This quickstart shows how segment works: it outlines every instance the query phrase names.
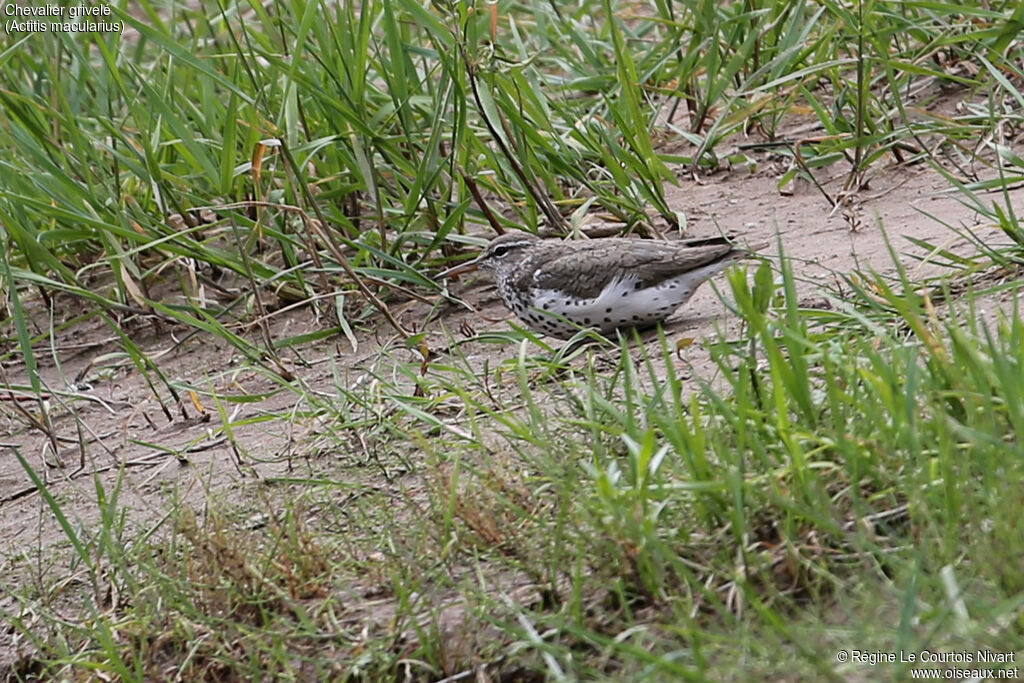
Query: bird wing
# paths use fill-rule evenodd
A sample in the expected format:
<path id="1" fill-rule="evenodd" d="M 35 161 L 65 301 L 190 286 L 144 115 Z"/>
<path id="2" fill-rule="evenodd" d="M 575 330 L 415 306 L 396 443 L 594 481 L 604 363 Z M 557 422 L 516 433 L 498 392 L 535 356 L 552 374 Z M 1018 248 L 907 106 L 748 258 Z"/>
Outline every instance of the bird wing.
<path id="1" fill-rule="evenodd" d="M 552 258 L 541 263 L 535 261 L 533 272 L 525 275 L 532 278 L 532 285 L 544 289 L 561 289 L 566 281 L 573 281 L 573 289 L 583 298 L 597 297 L 611 281 L 617 278 L 636 277 L 642 288 L 654 286 L 667 279 L 683 273 L 735 255 L 738 250 L 730 243 L 724 240 L 698 246 L 675 245 L 661 241 L 617 238 L 574 243 L 574 249 L 552 253 Z"/>

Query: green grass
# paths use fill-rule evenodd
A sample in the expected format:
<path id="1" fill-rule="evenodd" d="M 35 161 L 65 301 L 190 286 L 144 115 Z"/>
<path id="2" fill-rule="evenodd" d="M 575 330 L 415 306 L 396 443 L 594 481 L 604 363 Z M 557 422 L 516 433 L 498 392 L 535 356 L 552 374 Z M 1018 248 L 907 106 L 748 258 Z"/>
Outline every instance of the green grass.
<path id="1" fill-rule="evenodd" d="M 73 324 L 94 323 L 115 340 L 98 378 L 135 368 L 169 422 L 215 412 L 240 470 L 276 456 L 247 449 L 234 432 L 255 425 L 308 435 L 288 451 L 289 474 L 246 489 L 259 517 L 209 491 L 201 514 L 169 492 L 156 519 L 138 524 L 121 497 L 132 473 L 124 466 L 112 484 L 93 473 L 88 515 L 25 448 L 11 449 L 65 542 L 23 546 L 2 561 L 18 580 L 0 579 L 0 614 L 20 648 L 13 679 L 102 677 L 117 680 L 442 679 L 479 669 L 496 678 L 634 680 L 905 679 L 910 665 L 841 663 L 836 651 L 1024 651 L 1022 563 L 1024 330 L 1015 298 L 1024 237 L 1009 193 L 1024 172 L 1013 138 L 1023 104 L 1018 2 L 423 3 L 410 0 L 325 3 L 278 0 L 261 4 L 113 3 L 125 35 L 41 34 L 10 36 L 0 52 L 0 270 L 4 299 L 0 370 L 23 362 L 25 382 L 0 378 L 13 399 L 0 407 L 19 440 L 42 434 L 54 454 L 73 433 L 86 464 L 87 424 L 55 426 L 52 403 L 74 416 L 74 391 L 42 381 L 36 367 L 61 360 L 51 340 Z M 520 330 L 477 338 L 497 349 L 485 364 L 452 339 L 441 355 L 392 311 L 411 296 L 438 298 L 431 276 L 475 233 L 522 228 L 576 233 L 598 211 L 639 234 L 686 226 L 686 216 L 665 199 L 676 177 L 726 166 L 740 133 L 775 146 L 790 165 L 779 185 L 826 168 L 840 168 L 847 180 L 829 199 L 839 205 L 889 165 L 927 164 L 946 177 L 957 198 L 1002 229 L 1006 244 L 990 244 L 951 224 L 978 249 L 968 256 L 920 240 L 947 274 L 919 282 L 906 271 L 844 274 L 841 290 L 821 288 L 829 309 L 802 309 L 792 262 L 785 256 L 730 273 L 726 299 L 743 328 L 705 340 L 714 372 L 690 375 L 665 337 L 557 348 Z M 206 382 L 182 383 L 148 352 L 143 331 L 162 324 L 223 343 L 262 385 L 236 393 L 233 369 L 211 369 Z M 371 358 L 358 369 L 334 366 L 330 391 L 308 380 L 302 349 L 335 340 Z M 321 316 L 318 330 L 275 337 L 270 320 L 287 305 Z M 294 395 L 293 407 L 234 422 L 234 407 Z M 795 113 L 814 116 L 823 128 L 812 139 L 785 139 L 786 124 Z M 931 109 L 935 80 L 970 103 L 952 114 Z M 977 299 L 1013 296 L 1003 314 L 981 315 Z M 192 445 L 163 448 L 185 460 Z"/>

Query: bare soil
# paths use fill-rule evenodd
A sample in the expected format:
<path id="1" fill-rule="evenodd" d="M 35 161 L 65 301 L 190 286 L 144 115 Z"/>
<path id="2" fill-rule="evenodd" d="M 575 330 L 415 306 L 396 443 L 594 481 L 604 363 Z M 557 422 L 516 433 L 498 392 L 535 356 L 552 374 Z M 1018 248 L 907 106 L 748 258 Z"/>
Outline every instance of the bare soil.
<path id="1" fill-rule="evenodd" d="M 76 527 L 94 528 L 101 520 L 94 477 L 109 492 L 121 481 L 121 506 L 130 511 L 129 524 L 140 531 L 160 522 L 172 502 L 203 510 L 212 500 L 265 516 L 274 496 L 290 494 L 287 484 L 270 490 L 259 482 L 298 475 L 337 476 L 340 469 L 371 486 L 388 486 L 388 476 L 368 466 L 353 472 L 353 455 L 329 451 L 319 438 L 329 426 L 308 418 L 279 419 L 296 407 L 294 393 L 280 387 L 270 374 L 254 371 L 234 348 L 200 333 L 178 343 L 188 330 L 152 324 L 129 332 L 178 390 L 183 404 L 175 406 L 162 386 L 163 408 L 136 367 L 119 354 L 111 331 L 94 316 L 47 337 L 49 310 L 39 300 L 29 302 L 42 340 L 35 349 L 40 381 L 52 394 L 47 410 L 60 449 L 54 453 L 50 439 L 30 423 L 40 419 L 40 406 L 11 394 L 0 396 L 0 411 L 5 457 L 0 458 L 0 596 L 0 611 L 17 610 L 9 591 L 67 568 L 66 554 L 53 551 L 70 545 L 44 499 L 15 454 L 15 449 L 47 483 Z M 698 180 L 684 179 L 671 191 L 670 203 L 689 217 L 687 238 L 730 233 L 749 243 L 769 241 L 768 256 L 775 254 L 780 241 L 803 279 L 801 296 L 812 302 L 819 287 L 841 288 L 841 275 L 856 269 L 893 270 L 885 235 L 912 273 L 939 272 L 913 257 L 926 255 L 906 237 L 924 239 L 948 248 L 967 248 L 944 223 L 973 231 L 995 244 L 1006 239 L 952 195 L 948 181 L 925 166 L 894 166 L 880 173 L 838 210 L 816 187 L 799 181 L 790 195 L 781 195 L 776 185 L 779 171 L 768 152 L 757 170 L 724 171 Z M 342 337 L 289 352 L 290 370 L 329 401 L 338 376 L 349 386 L 373 381 L 372 372 L 382 361 L 381 348 L 414 359 L 415 352 L 402 348 L 387 323 L 380 321 L 375 328 L 359 330 L 357 351 Z M 439 349 L 465 332 L 505 328 L 508 315 L 490 284 L 472 280 L 452 284 L 453 291 L 479 310 L 474 313 L 449 303 L 439 307 L 440 315 L 426 324 L 429 346 Z M 675 316 L 671 334 L 699 340 L 682 352 L 689 372 L 705 372 L 711 367 L 700 340 L 733 325 L 718 294 L 707 285 Z M 218 395 L 267 394 L 261 401 L 223 405 L 237 449 L 220 432 L 222 418 L 217 406 L 205 405 L 203 414 L 188 396 L 187 386 L 215 389 Z M 326 326 L 306 308 L 271 318 L 271 333 L 280 338 Z M 416 301 L 394 307 L 404 325 L 413 327 L 428 317 L 429 306 Z M 4 364 L 4 385 L 29 386 L 28 372 L 20 360 Z M 0 631 L 0 672 L 20 650 L 13 632 Z M 468 356 L 481 363 L 507 356 L 508 348 L 477 343 Z M 79 309 L 74 301 L 57 298 L 54 318 L 69 320 Z M 834 168 L 821 184 L 835 198 L 845 176 Z M 1018 205 L 1024 203 L 1024 189 L 1010 195 Z M 258 343 L 252 328 L 243 334 Z"/>

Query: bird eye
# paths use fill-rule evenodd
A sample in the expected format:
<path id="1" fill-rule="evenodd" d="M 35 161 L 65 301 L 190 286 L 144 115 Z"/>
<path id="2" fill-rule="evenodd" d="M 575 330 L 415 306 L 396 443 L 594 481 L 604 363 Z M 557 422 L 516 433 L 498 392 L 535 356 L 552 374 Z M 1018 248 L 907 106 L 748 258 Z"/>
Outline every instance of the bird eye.
<path id="1" fill-rule="evenodd" d="M 501 245 L 496 247 L 493 251 L 493 256 L 499 258 L 504 256 L 509 250 L 509 245 Z"/>

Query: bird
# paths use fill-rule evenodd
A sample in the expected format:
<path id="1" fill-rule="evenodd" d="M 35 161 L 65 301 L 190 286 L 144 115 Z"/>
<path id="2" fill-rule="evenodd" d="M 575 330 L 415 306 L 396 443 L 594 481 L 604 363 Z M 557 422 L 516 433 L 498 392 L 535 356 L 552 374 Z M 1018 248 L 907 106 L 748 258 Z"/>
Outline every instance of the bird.
<path id="1" fill-rule="evenodd" d="M 530 330 L 556 338 L 569 339 L 583 328 L 593 328 L 606 336 L 618 329 L 650 327 L 663 321 L 690 298 L 701 284 L 733 263 L 748 257 L 768 243 L 744 248 L 722 237 L 685 242 L 675 242 L 617 237 L 567 241 L 544 239 L 524 231 L 506 233 L 493 239 L 475 259 L 440 272 L 436 279 L 445 279 L 480 269 L 493 278 L 504 303 Z"/>

